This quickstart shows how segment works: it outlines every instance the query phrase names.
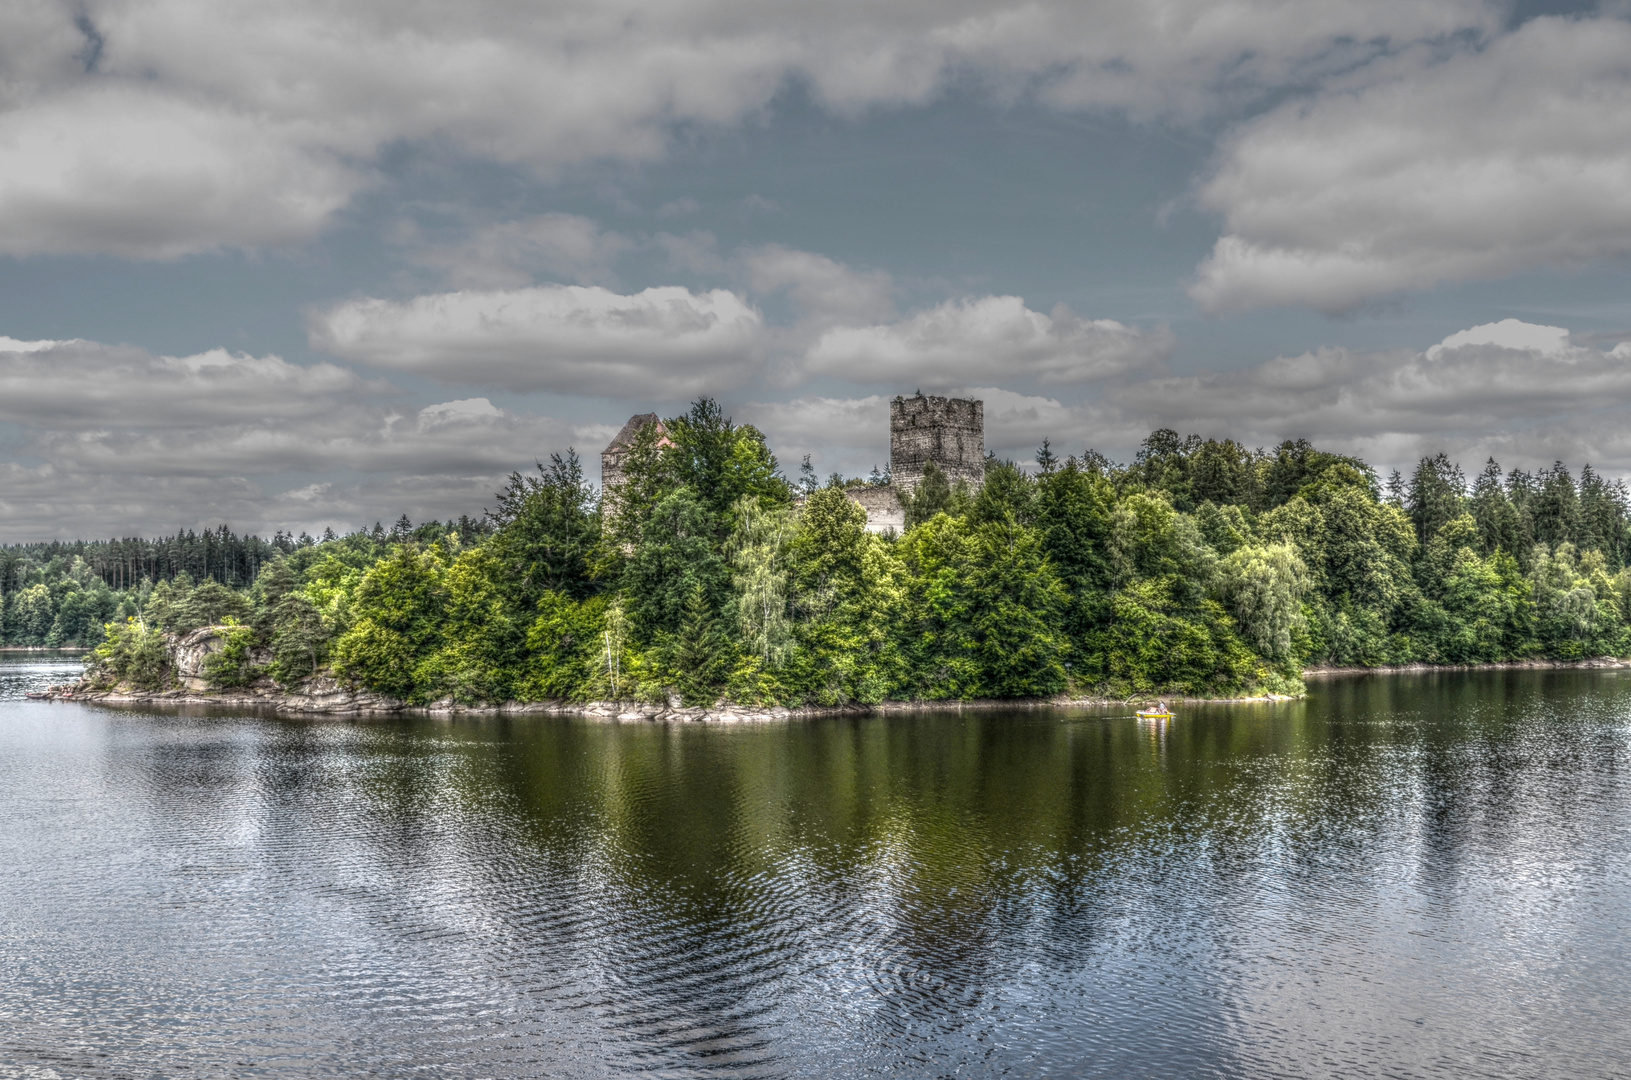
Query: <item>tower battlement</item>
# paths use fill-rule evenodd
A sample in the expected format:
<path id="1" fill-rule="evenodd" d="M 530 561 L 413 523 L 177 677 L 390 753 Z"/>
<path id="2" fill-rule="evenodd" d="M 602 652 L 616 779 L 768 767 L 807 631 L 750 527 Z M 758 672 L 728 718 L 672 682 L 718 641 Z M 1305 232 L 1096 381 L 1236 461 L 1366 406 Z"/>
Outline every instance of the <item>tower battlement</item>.
<path id="1" fill-rule="evenodd" d="M 898 396 L 891 401 L 890 411 L 891 481 L 896 490 L 904 494 L 914 491 L 922 479 L 925 468 L 932 460 L 954 485 L 960 480 L 977 489 L 984 481 L 985 453 L 983 438 L 983 404 L 981 400 L 917 395 L 910 397 Z"/>

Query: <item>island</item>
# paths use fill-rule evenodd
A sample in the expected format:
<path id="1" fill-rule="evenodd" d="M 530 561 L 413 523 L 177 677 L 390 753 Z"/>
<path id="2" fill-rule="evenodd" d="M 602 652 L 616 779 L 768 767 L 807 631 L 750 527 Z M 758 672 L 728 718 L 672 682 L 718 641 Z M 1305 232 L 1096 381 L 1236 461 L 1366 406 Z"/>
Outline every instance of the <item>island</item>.
<path id="1" fill-rule="evenodd" d="M 1614 663 L 1631 651 L 1631 505 L 1623 483 L 1558 464 L 1533 474 L 1488 462 L 1471 485 L 1444 453 L 1384 480 L 1365 462 L 1293 440 L 1267 450 L 1160 429 L 1123 465 L 1090 450 L 1060 458 L 1046 440 L 1026 468 L 985 452 L 981 402 L 914 395 L 891 402 L 890 463 L 867 478 L 786 476 L 759 429 L 735 423 L 708 397 L 680 416 L 635 415 L 605 450 L 598 490 L 571 449 L 510 480 L 481 518 L 263 541 L 221 533 L 190 568 L 133 540 L 58 547 L 48 560 L 19 546 L 0 550 L 6 644 L 92 644 L 84 681 L 59 693 L 110 700 L 252 700 L 299 710 L 499 709 L 637 716 L 783 716 L 801 710 L 902 707 L 923 703 L 1287 697 L 1302 694 L 1304 672 L 1434 665 Z"/>

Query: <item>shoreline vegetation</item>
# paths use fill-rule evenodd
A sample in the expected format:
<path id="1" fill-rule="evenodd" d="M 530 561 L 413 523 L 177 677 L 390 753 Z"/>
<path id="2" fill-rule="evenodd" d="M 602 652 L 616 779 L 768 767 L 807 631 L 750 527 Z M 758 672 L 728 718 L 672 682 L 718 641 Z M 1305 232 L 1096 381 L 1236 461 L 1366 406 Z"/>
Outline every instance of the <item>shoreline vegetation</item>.
<path id="1" fill-rule="evenodd" d="M 628 701 L 641 716 L 955 706 L 962 702 L 1122 702 L 1155 698 L 1274 700 L 1303 694 L 1303 676 L 1327 669 L 1578 662 L 1631 655 L 1631 500 L 1623 483 L 1558 465 L 1533 474 L 1488 463 L 1472 485 L 1443 453 L 1382 481 L 1366 463 L 1290 440 L 1269 451 L 1163 430 L 1152 433 L 1128 465 L 1092 452 L 1060 459 L 1044 441 L 1032 469 L 992 458 L 978 489 L 952 483 L 931 464 L 915 491 L 904 493 L 905 531 L 873 535 L 854 495 L 889 478 L 818 480 L 807 460 L 796 481 L 785 477 L 758 430 L 734 424 L 707 398 L 685 414 L 644 429 L 625 455 L 621 484 L 597 495 L 571 450 L 510 481 L 483 518 L 320 537 L 236 538 L 223 528 L 200 538 L 56 546 L 47 563 L 0 548 L 1 627 L 6 644 L 95 645 L 77 696 L 202 695 L 353 702 L 354 708 L 577 711 Z"/>
<path id="2" fill-rule="evenodd" d="M 1155 699 L 1151 695 L 1126 699 L 1085 697 L 893 701 L 829 706 L 757 707 L 726 703 L 689 707 L 674 702 L 598 701 L 505 702 L 475 705 L 448 700 L 415 706 L 319 677 L 295 688 L 257 686 L 236 691 L 175 689 L 147 691 L 85 683 L 50 688 L 47 698 L 119 706 L 219 707 L 265 709 L 280 715 L 343 718 L 411 715 L 442 716 L 562 716 L 618 722 L 749 722 L 896 712 L 1135 706 Z M 1304 669 L 1303 680 L 1353 677 L 1511 670 L 1606 670 L 1631 668 L 1631 661 L 1613 657 L 1598 657 L 1579 660 L 1529 660 L 1450 665 L 1409 664 L 1374 667 L 1329 667 Z M 1182 704 L 1232 705 L 1273 704 L 1299 700 L 1307 694 L 1285 695 L 1271 694 L 1246 697 L 1188 697 L 1165 695 L 1165 700 Z"/>

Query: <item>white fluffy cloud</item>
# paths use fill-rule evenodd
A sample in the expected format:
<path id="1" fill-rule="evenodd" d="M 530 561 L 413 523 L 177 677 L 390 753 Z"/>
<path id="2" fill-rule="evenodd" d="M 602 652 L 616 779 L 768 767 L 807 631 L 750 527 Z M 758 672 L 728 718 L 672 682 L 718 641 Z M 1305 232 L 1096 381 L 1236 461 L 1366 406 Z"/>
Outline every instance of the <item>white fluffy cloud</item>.
<path id="1" fill-rule="evenodd" d="M 807 453 L 820 477 L 837 470 L 847 476 L 867 475 L 874 466 L 883 468 L 889 460 L 890 398 L 880 394 L 854 398 L 808 396 L 777 403 L 750 403 L 737 410 L 737 418 L 753 423 L 765 432 L 785 471 L 792 475 Z M 949 391 L 954 396 L 980 399 L 983 403 L 986 448 L 999 456 L 1029 463 L 1044 438 L 1051 439 L 1059 456 L 1089 448 L 1131 445 L 1148 432 L 1136 420 L 1125 420 L 1114 410 L 1092 403 L 1067 404 L 1051 397 L 1024 394 L 996 386 L 961 386 Z"/>
<path id="2" fill-rule="evenodd" d="M 306 366 L 219 350 L 183 357 L 155 356 L 136 348 L 83 341 L 26 341 L 0 337 L 0 418 L 16 457 L 0 464 L 0 541 L 158 531 L 227 521 L 238 528 L 353 526 L 407 512 L 416 518 L 480 512 L 509 471 L 526 468 L 541 455 L 575 444 L 593 453 L 610 437 L 607 425 L 511 413 L 480 397 L 452 400 L 417 408 L 404 406 L 398 389 L 327 363 Z"/>
<path id="3" fill-rule="evenodd" d="M 306 124 L 242 112 L 220 104 L 169 94 L 149 86 L 87 86 L 0 113 L 0 252 L 21 257 L 41 253 L 104 253 L 133 258 L 169 258 L 218 248 L 282 244 L 310 236 L 368 180 L 367 171 L 345 164 L 332 150 L 303 138 Z"/>
<path id="4" fill-rule="evenodd" d="M 1494 323 L 1484 324 L 1451 334 L 1442 341 L 1426 350 L 1426 358 L 1435 360 L 1447 350 L 1480 345 L 1495 346 L 1502 349 L 1527 351 L 1548 355 L 1561 352 L 1570 345 L 1570 333 L 1565 328 L 1527 323 L 1511 317 Z"/>
<path id="5" fill-rule="evenodd" d="M 1225 233 L 1199 271 L 1190 293 L 1211 311 L 1267 305 L 1306 305 L 1334 314 L 1395 292 L 1450 281 L 1489 278 L 1541 266 L 1576 266 L 1598 258 L 1631 253 L 1631 24 L 1611 18 L 1540 18 L 1505 36 L 1444 57 L 1425 49 L 1379 61 L 1307 100 L 1290 102 L 1249 124 L 1225 147 L 1215 173 L 1200 190 L 1201 202 L 1224 216 Z"/>
<path id="6" fill-rule="evenodd" d="M 1622 419 L 1631 402 L 1631 342 L 1607 350 L 1569 345 L 1563 329 L 1505 320 L 1451 335 L 1428 350 L 1369 353 L 1330 347 L 1293 357 L 1280 357 L 1241 372 L 1152 380 L 1121 388 L 1108 400 L 1118 416 L 1146 427 L 1167 426 L 1266 446 L 1289 437 L 1307 437 L 1324 447 L 1359 454 L 1379 464 L 1407 465 L 1419 454 L 1444 449 L 1475 458 L 1493 452 L 1510 466 L 1544 464 L 1555 458 L 1587 460 L 1616 472 L 1631 472 L 1631 438 Z"/>
<path id="7" fill-rule="evenodd" d="M 311 343 L 335 355 L 382 368 L 411 372 L 472 385 L 499 386 L 518 391 L 543 390 L 641 398 L 673 399 L 716 388 L 752 373 L 762 353 L 765 326 L 757 310 L 726 289 L 697 293 L 678 287 L 651 288 L 629 296 L 598 287 L 544 286 L 504 291 L 467 291 L 421 296 L 405 302 L 367 299 L 344 303 L 312 318 Z"/>
<path id="8" fill-rule="evenodd" d="M 1146 332 L 1111 320 L 1083 320 L 1061 304 L 1049 316 L 1032 310 L 1017 296 L 990 296 L 948 302 L 895 323 L 836 327 L 823 333 L 804 355 L 803 366 L 809 372 L 866 382 L 911 383 L 934 387 L 962 385 L 998 372 L 1009 378 L 1052 384 L 1080 383 L 1160 365 L 1169 356 L 1175 342 L 1165 327 Z"/>
<path id="9" fill-rule="evenodd" d="M 217 349 L 185 357 L 156 356 L 139 349 L 78 340 L 25 342 L 0 337 L 0 420 L 26 424 L 57 423 L 93 423 L 100 426 L 153 428 L 260 420 L 308 418 L 331 412 L 345 400 L 385 390 L 382 384 L 372 384 L 333 364 L 295 365 L 275 356 L 256 357 Z"/>
<path id="10" fill-rule="evenodd" d="M 275 243 L 311 234 L 368 179 L 367 167 L 388 144 L 436 142 L 477 158 L 525 164 L 543 173 L 592 158 L 650 160 L 663 153 L 674 125 L 731 125 L 762 109 L 792 80 L 801 80 L 826 107 L 843 112 L 930 100 L 953 78 L 972 73 L 1003 93 L 1033 88 L 1063 108 L 1122 108 L 1141 115 L 1205 113 L 1226 99 L 1296 84 L 1406 42 L 1495 26 L 1502 6 L 1489 0 L 1375 0 L 1242 0 L 1222 7 L 1207 0 L 1113 0 L 1088 7 L 1058 0 L 808 4 L 570 0 L 541 7 L 486 0 L 451 5 L 228 0 L 39 0 L 0 12 L 0 177 L 0 253 L 104 251 L 130 257 L 169 257 L 214 247 Z"/>

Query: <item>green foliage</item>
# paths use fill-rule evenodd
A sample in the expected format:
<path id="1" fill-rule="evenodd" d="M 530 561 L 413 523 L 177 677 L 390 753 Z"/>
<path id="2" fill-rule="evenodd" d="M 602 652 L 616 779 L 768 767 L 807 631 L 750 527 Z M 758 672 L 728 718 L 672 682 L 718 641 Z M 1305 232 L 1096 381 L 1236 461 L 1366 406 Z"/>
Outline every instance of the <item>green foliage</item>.
<path id="1" fill-rule="evenodd" d="M 549 593 L 540 599 L 537 616 L 528 628 L 526 642 L 529 661 L 519 689 L 523 697 L 535 700 L 622 699 L 630 688 L 623 676 L 627 643 L 626 623 L 619 608 L 599 596 L 580 603 L 558 593 Z"/>
<path id="2" fill-rule="evenodd" d="M 614 543 L 603 555 L 609 565 L 601 573 L 612 577 L 618 557 L 641 546 L 650 517 L 674 494 L 684 488 L 701 507 L 711 541 L 720 544 L 735 530 L 737 509 L 748 504 L 766 507 L 791 505 L 793 489 L 782 476 L 761 432 L 749 425 L 734 425 L 711 398 L 700 398 L 688 413 L 641 429 L 624 461 L 624 482 L 616 492 L 607 492 L 607 530 Z"/>
<path id="3" fill-rule="evenodd" d="M 900 500 L 905 511 L 905 525 L 910 529 L 943 513 L 960 515 L 967 510 L 970 499 L 966 486 L 960 482 L 954 486 L 943 471 L 932 461 L 925 466 L 924 472 L 915 490 L 907 493 Z"/>
<path id="4" fill-rule="evenodd" d="M 1065 688 L 1068 645 L 1060 624 L 1069 599 L 1035 531 L 1013 521 L 977 523 L 941 514 L 908 533 L 901 543 L 904 562 L 915 584 L 906 622 L 914 688 L 923 698 L 1046 696 Z"/>
<path id="5" fill-rule="evenodd" d="M 690 487 L 682 486 L 665 495 L 646 515 L 643 530 L 622 574 L 623 590 L 637 641 L 649 645 L 663 635 L 678 632 L 688 607 L 697 595 L 711 613 L 723 606 L 729 590 L 730 574 L 718 541 L 719 523 L 706 504 Z"/>
<path id="6" fill-rule="evenodd" d="M 206 656 L 202 665 L 205 677 L 213 689 L 239 688 L 254 683 L 263 673 L 263 669 L 253 664 L 251 658 L 255 640 L 255 632 L 250 626 L 232 626 L 222 637 L 222 647 Z"/>
<path id="7" fill-rule="evenodd" d="M 209 580 L 195 587 L 184 572 L 171 582 L 160 582 L 151 592 L 144 614 L 147 622 L 168 632 L 183 635 L 203 627 L 248 619 L 252 604 L 246 595 Z"/>
<path id="8" fill-rule="evenodd" d="M 990 458 L 979 490 L 953 484 L 932 465 L 905 504 L 905 535 L 871 535 L 855 495 L 869 482 L 836 477 L 824 487 L 807 466 L 796 502 L 758 430 L 733 424 L 709 398 L 639 432 L 624 459 L 625 481 L 596 507 L 575 454 L 555 455 L 532 476 L 513 475 L 486 521 L 434 522 L 298 541 L 280 534 L 266 551 L 210 545 L 260 559 L 250 590 L 229 558 L 194 578 L 187 567 L 116 589 L 105 555 L 119 548 L 63 547 L 37 563 L 0 551 L 0 634 L 15 644 L 100 643 L 91 664 L 103 680 L 157 687 L 171 682 L 165 636 L 226 623 L 224 648 L 207 662 L 212 685 L 239 686 L 259 676 L 251 658 L 270 654 L 269 673 L 286 687 L 326 671 L 409 703 L 603 699 L 832 705 L 890 700 L 1044 696 L 1064 692 L 1235 694 L 1296 688 L 1300 664 L 1472 663 L 1535 656 L 1568 658 L 1631 653 L 1631 501 L 1623 484 L 1557 464 L 1533 474 L 1487 462 L 1468 491 L 1459 466 L 1440 453 L 1382 485 L 1365 463 L 1291 440 L 1267 452 L 1165 430 L 1153 432 L 1127 467 L 1091 451 L 1063 459 L 1044 444 L 1036 473 Z"/>
<path id="9" fill-rule="evenodd" d="M 1238 547 L 1219 563 L 1218 585 L 1219 599 L 1234 618 L 1242 637 L 1253 645 L 1259 655 L 1272 660 L 1285 661 L 1293 657 L 1293 643 L 1307 626 L 1301 604 L 1310 584 L 1306 568 L 1294 548 L 1287 544 Z"/>
<path id="10" fill-rule="evenodd" d="M 278 683 L 288 686 L 317 673 L 326 657 L 332 633 L 316 607 L 300 592 L 291 592 L 279 602 L 274 611 L 270 644 L 273 657 L 270 673 Z"/>
<path id="11" fill-rule="evenodd" d="M 790 545 L 790 577 L 796 621 L 793 629 L 797 645 L 784 673 L 763 670 L 751 661 L 733 673 L 734 692 L 750 694 L 749 700 L 805 700 L 824 705 L 878 702 L 903 691 L 907 667 L 900 640 L 907 605 L 906 574 L 894 546 L 865 532 L 865 513 L 837 488 L 825 488 L 812 495 L 805 504 Z"/>
<path id="12" fill-rule="evenodd" d="M 1461 470 L 1442 453 L 1421 460 L 1412 476 L 1407 498 L 1410 516 L 1415 526 L 1419 543 L 1424 544 L 1448 522 L 1458 517 L 1463 511 L 1465 483 Z"/>
<path id="13" fill-rule="evenodd" d="M 658 642 L 667 682 L 679 691 L 683 705 L 710 705 L 718 698 L 718 690 L 730 668 L 732 640 L 727 636 L 705 594 L 701 582 L 693 580 L 691 591 L 686 598 L 678 625 L 674 631 L 665 633 Z"/>
<path id="14" fill-rule="evenodd" d="M 92 678 L 111 683 L 125 683 L 140 690 L 158 690 L 167 688 L 171 682 L 170 655 L 166 639 L 162 631 L 147 626 L 137 617 L 128 617 L 124 621 L 105 624 L 103 642 L 89 655 L 87 662 L 87 674 Z"/>
<path id="15" fill-rule="evenodd" d="M 431 626 L 435 616 L 428 613 L 416 620 L 420 654 L 429 652 L 415 670 L 415 697 L 421 700 L 451 698 L 462 703 L 494 703 L 513 698 L 524 666 L 528 618 L 512 601 L 505 586 L 508 567 L 484 546 L 461 553 L 449 566 L 431 554 L 420 557 L 427 574 L 440 574 L 435 584 L 427 584 L 424 596 L 440 600 L 439 625 Z"/>
<path id="16" fill-rule="evenodd" d="M 502 568 L 507 588 L 518 607 L 531 608 L 545 592 L 560 592 L 580 600 L 592 592 L 591 571 L 600 530 L 598 517 L 593 513 L 593 490 L 585 483 L 579 458 L 570 448 L 565 456 L 553 454 L 548 468 L 539 463 L 537 477 L 512 473 L 505 491 L 496 494 L 497 508 L 488 515 L 496 531 L 486 546 Z"/>
<path id="17" fill-rule="evenodd" d="M 430 699 L 418 669 L 439 647 L 448 594 L 441 580 L 445 567 L 439 548 L 420 550 L 416 545 L 404 544 L 395 546 L 362 577 L 350 602 L 354 621 L 333 647 L 335 673 L 356 679 L 370 689 L 418 704 Z"/>
<path id="18" fill-rule="evenodd" d="M 1144 694 L 1170 692 L 1197 694 L 1240 692 L 1253 686 L 1261 662 L 1238 637 L 1225 610 L 1210 599 L 1188 609 L 1175 597 L 1172 578 L 1140 580 L 1117 592 L 1112 600 L 1113 620 L 1094 642 L 1099 667 L 1113 691 Z"/>
<path id="19" fill-rule="evenodd" d="M 744 651 L 759 660 L 761 669 L 775 669 L 785 662 L 792 643 L 792 624 L 789 589 L 790 550 L 794 529 L 791 513 L 780 507 L 764 510 L 748 500 L 736 512 L 737 529 L 726 549 L 731 567 L 738 635 Z"/>

